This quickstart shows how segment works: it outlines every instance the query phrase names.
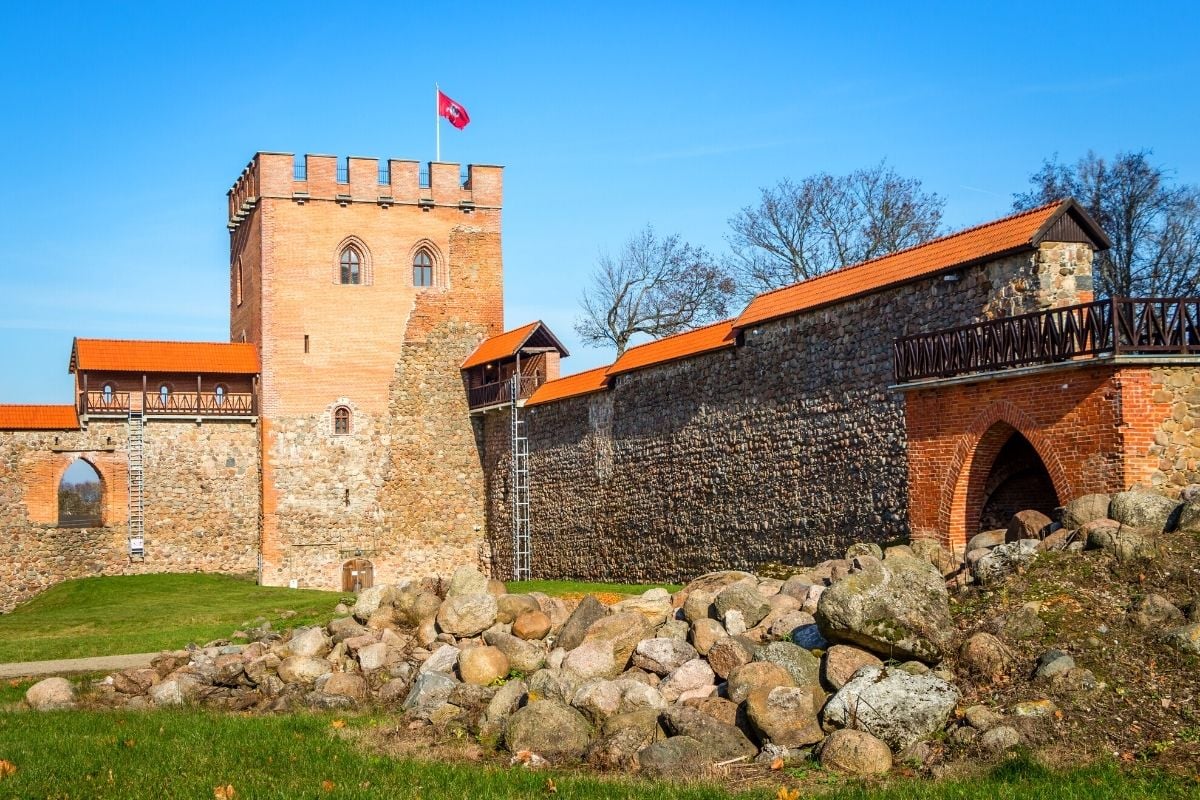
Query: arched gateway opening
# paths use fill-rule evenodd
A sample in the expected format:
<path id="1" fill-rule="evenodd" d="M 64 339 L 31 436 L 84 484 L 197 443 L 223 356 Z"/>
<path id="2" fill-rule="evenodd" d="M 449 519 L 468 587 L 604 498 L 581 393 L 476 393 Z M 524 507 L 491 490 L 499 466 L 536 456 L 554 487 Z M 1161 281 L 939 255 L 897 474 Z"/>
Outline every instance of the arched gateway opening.
<path id="1" fill-rule="evenodd" d="M 367 559 L 353 559 L 344 563 L 342 571 L 342 581 L 343 591 L 356 593 L 373 586 L 373 564 Z"/>
<path id="2" fill-rule="evenodd" d="M 983 484 L 978 530 L 989 530 L 1006 527 L 1014 514 L 1022 510 L 1033 509 L 1050 516 L 1059 502 L 1050 474 L 1032 444 L 1018 432 L 1013 431 L 1000 448 Z"/>
<path id="3" fill-rule="evenodd" d="M 62 475 L 57 491 L 59 527 L 85 528 L 103 526 L 103 482 L 98 470 L 87 460 L 80 458 L 72 463 Z"/>

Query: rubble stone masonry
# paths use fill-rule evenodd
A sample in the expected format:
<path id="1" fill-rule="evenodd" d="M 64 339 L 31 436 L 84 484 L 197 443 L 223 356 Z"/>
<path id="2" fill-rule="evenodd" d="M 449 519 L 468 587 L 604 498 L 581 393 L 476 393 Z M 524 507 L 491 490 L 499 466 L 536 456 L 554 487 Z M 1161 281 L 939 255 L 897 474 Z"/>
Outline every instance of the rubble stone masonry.
<path id="1" fill-rule="evenodd" d="M 1090 299 L 1091 249 L 1081 245 L 1044 245 L 1038 249 L 958 271 L 956 280 L 929 278 L 746 330 L 738 347 L 621 375 L 610 390 L 528 408 L 534 576 L 605 580 L 681 580 L 717 567 L 746 568 L 769 561 L 799 563 L 837 556 L 854 540 L 892 541 L 909 533 L 904 397 L 890 390 L 894 337 L 1039 309 L 1057 303 Z M 504 575 L 511 565 L 507 453 L 488 456 L 488 525 L 495 570 Z M 505 443 L 508 414 L 489 413 L 480 434 L 490 447 Z"/>
<path id="2" fill-rule="evenodd" d="M 236 423 L 150 420 L 144 430 L 146 493 L 145 562 L 130 562 L 127 549 L 127 423 L 94 421 L 85 430 L 6 432 L 0 436 L 0 611 L 7 611 L 21 601 L 62 580 L 98 575 L 201 571 L 253 575 L 258 558 L 259 472 L 257 433 L 251 423 Z M 58 528 L 57 490 L 63 474 L 76 459 L 86 459 L 101 475 L 103 512 L 101 528 Z"/>

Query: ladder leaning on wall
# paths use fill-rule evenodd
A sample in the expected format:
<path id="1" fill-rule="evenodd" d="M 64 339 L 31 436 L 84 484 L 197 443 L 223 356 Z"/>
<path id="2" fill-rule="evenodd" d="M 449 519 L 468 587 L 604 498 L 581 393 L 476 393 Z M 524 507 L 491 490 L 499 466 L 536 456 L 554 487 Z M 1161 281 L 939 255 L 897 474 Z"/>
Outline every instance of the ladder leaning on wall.
<path id="1" fill-rule="evenodd" d="M 130 561 L 144 561 L 144 481 L 143 458 L 143 412 L 130 410 L 128 417 L 128 543 Z"/>
<path id="2" fill-rule="evenodd" d="M 518 370 L 510 380 L 511 426 L 511 477 L 513 556 L 514 560 L 513 571 L 513 580 L 528 580 L 531 576 L 531 553 L 530 516 L 528 442 L 522 410 L 519 404 L 521 389 L 521 378 Z"/>

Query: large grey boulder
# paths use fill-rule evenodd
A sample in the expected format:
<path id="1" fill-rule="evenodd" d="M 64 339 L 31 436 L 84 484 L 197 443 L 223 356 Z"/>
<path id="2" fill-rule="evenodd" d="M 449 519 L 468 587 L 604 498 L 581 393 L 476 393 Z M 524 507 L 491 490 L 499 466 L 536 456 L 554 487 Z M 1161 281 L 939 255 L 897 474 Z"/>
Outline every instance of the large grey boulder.
<path id="1" fill-rule="evenodd" d="M 1086 533 L 1086 549 L 1097 549 L 1110 553 L 1119 561 L 1124 562 L 1147 560 L 1154 557 L 1156 550 L 1153 540 L 1143 532 L 1109 520 L 1098 520 L 1084 526 L 1082 531 Z"/>
<path id="2" fill-rule="evenodd" d="M 360 592 L 354 605 L 351 610 L 351 614 L 357 619 L 364 622 L 382 605 L 391 604 L 395 594 L 395 586 L 382 584 L 365 589 Z"/>
<path id="3" fill-rule="evenodd" d="M 633 771 L 639 767 L 638 753 L 662 736 L 658 721 L 658 711 L 651 709 L 643 709 L 610 717 L 603 726 L 601 738 L 594 742 L 587 753 L 587 763 L 595 769 Z"/>
<path id="4" fill-rule="evenodd" d="M 611 646 L 615 663 L 620 671 L 625 669 L 630 662 L 634 650 L 638 643 L 653 636 L 653 625 L 640 613 L 633 610 L 610 614 L 594 622 L 588 629 L 584 637 L 584 642 L 606 642 Z"/>
<path id="5" fill-rule="evenodd" d="M 278 668 L 277 672 L 280 679 L 289 684 L 312 684 L 320 677 L 332 672 L 332 665 L 325 659 L 307 656 L 293 656 L 283 659 Z"/>
<path id="6" fill-rule="evenodd" d="M 448 644 L 442 644 L 429 655 L 419 668 L 419 673 L 436 672 L 452 674 L 458 662 L 460 652 L 458 648 Z"/>
<path id="7" fill-rule="evenodd" d="M 429 719 L 430 715 L 447 701 L 458 682 L 453 677 L 441 672 L 431 671 L 417 675 L 402 706 L 409 714 L 419 719 Z"/>
<path id="8" fill-rule="evenodd" d="M 993 547 L 976 560 L 967 559 L 974 578 L 985 586 L 991 586 L 999 582 L 1009 575 L 1014 573 L 1021 567 L 1037 558 L 1039 539 L 1022 539 Z"/>
<path id="9" fill-rule="evenodd" d="M 1077 529 L 1094 520 L 1107 518 L 1111 502 L 1111 498 L 1106 494 L 1085 494 L 1070 501 L 1063 506 L 1061 520 L 1063 527 L 1069 530 Z"/>
<path id="10" fill-rule="evenodd" d="M 824 720 L 827 725 L 837 728 L 851 728 L 865 731 L 882 740 L 897 752 L 943 728 L 961 698 L 960 691 L 950 683 L 932 674 L 914 675 L 899 669 L 868 667 L 861 668 L 852 680 L 843 686 L 824 708 Z"/>
<path id="11" fill-rule="evenodd" d="M 696 658 L 683 664 L 674 670 L 660 683 L 658 688 L 666 702 L 674 702 L 686 696 L 692 696 L 697 693 L 702 693 L 714 685 L 716 676 L 709 664 L 702 658 Z"/>
<path id="12" fill-rule="evenodd" d="M 699 740 L 689 736 L 674 736 L 654 743 L 641 750 L 637 756 L 640 769 L 650 776 L 658 777 L 685 774 L 694 774 L 699 767 L 710 761 L 708 750 Z"/>
<path id="13" fill-rule="evenodd" d="M 580 759 L 585 753 L 590 743 L 591 727 L 586 719 L 578 710 L 551 700 L 538 700 L 529 704 L 512 714 L 505 723 L 504 736 L 506 746 L 510 752 L 530 751 L 550 760 Z"/>
<path id="14" fill-rule="evenodd" d="M 156 707 L 183 706 L 186 700 L 185 692 L 179 680 L 173 679 L 168 679 L 149 688 L 148 695 Z"/>
<path id="15" fill-rule="evenodd" d="M 651 638 L 639 642 L 635 648 L 633 662 L 635 666 L 664 677 L 688 661 L 698 657 L 697 650 L 685 641 L 671 638 Z"/>
<path id="16" fill-rule="evenodd" d="M 727 678 L 737 668 L 753 660 L 755 647 L 753 643 L 741 637 L 725 636 L 720 639 L 710 646 L 706 655 L 708 662 L 716 674 L 722 678 Z"/>
<path id="17" fill-rule="evenodd" d="M 574 649 L 582 643 L 589 628 L 597 621 L 608 614 L 607 608 L 592 595 L 585 595 L 568 618 L 559 632 L 555 640 L 555 645 L 569 651 Z"/>
<path id="18" fill-rule="evenodd" d="M 1134 490 L 1115 494 L 1112 499 L 1109 511 L 1109 517 L 1125 526 L 1146 529 L 1154 533 L 1159 533 L 1174 529 L 1177 519 L 1177 512 L 1181 504 L 1177 501 L 1153 492 Z"/>
<path id="19" fill-rule="evenodd" d="M 488 594 L 489 579 L 476 568 L 469 566 L 462 566 L 455 571 L 448 585 L 446 592 L 446 598 L 469 595 Z"/>
<path id="20" fill-rule="evenodd" d="M 689 736 L 702 743 L 712 760 L 722 761 L 743 756 L 752 757 L 757 753 L 757 749 L 737 726 L 722 723 L 697 709 L 686 706 L 673 706 L 665 711 L 662 716 L 663 725 L 669 733 L 675 736 Z"/>
<path id="21" fill-rule="evenodd" d="M 748 581 L 732 584 L 721 591 L 715 598 L 714 605 L 721 619 L 725 620 L 728 627 L 730 612 L 735 611 L 740 613 L 747 629 L 755 626 L 770 612 L 771 607 L 757 588 Z"/>
<path id="22" fill-rule="evenodd" d="M 485 709 L 480 724 L 480 738 L 497 739 L 502 733 L 507 720 L 519 707 L 528 690 L 525 684 L 519 680 L 511 680 L 500 687 L 492 697 Z"/>
<path id="23" fill-rule="evenodd" d="M 44 679 L 30 686 L 25 695 L 25 701 L 32 709 L 40 711 L 73 708 L 75 704 L 75 690 L 71 683 L 63 677 L 53 677 Z"/>
<path id="24" fill-rule="evenodd" d="M 318 627 L 296 629 L 289 644 L 289 651 L 292 655 L 299 656 L 320 657 L 325 655 L 331 650 L 331 642 L 322 629 Z"/>
<path id="25" fill-rule="evenodd" d="M 499 606 L 494 596 L 484 593 L 475 593 L 450 596 L 441 604 L 436 619 L 439 629 L 460 638 L 475 636 L 494 625 Z"/>
<path id="26" fill-rule="evenodd" d="M 822 595 L 815 615 L 822 634 L 831 641 L 856 644 L 882 656 L 899 659 L 916 659 L 931 663 L 939 662 L 953 646 L 955 626 L 950 616 L 948 596 L 942 575 L 927 562 L 913 558 L 889 558 L 886 563 L 867 555 L 855 559 L 856 571 L 831 585 Z"/>
<path id="27" fill-rule="evenodd" d="M 582 680 L 614 677 L 621 672 L 621 667 L 614 658 L 612 645 L 608 642 L 599 640 L 585 642 L 568 653 L 563 661 L 563 669 L 577 676 Z"/>
<path id="28" fill-rule="evenodd" d="M 792 678 L 796 686 L 820 686 L 820 660 L 805 649 L 790 642 L 779 641 L 760 646 L 755 652 L 754 660 L 776 664 L 784 668 Z"/>

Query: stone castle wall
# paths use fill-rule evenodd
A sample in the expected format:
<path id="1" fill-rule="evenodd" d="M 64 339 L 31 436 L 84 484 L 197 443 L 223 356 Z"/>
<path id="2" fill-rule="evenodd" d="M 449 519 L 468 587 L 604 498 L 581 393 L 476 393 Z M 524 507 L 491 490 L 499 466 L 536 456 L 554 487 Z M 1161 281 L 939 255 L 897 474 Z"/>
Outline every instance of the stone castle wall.
<path id="1" fill-rule="evenodd" d="M 63 580 L 88 576 L 193 571 L 251 574 L 257 569 L 259 474 L 257 432 L 249 423 L 150 421 L 145 426 L 145 562 L 130 563 L 127 548 L 127 424 L 93 421 L 86 430 L 0 432 L 0 609 L 6 612 L 21 601 Z M 62 475 L 80 457 L 93 465 L 101 476 L 103 495 L 102 527 L 91 528 L 58 528 L 57 491 Z"/>
<path id="2" fill-rule="evenodd" d="M 887 541 L 906 535 L 908 506 L 904 397 L 891 392 L 893 337 L 1033 310 L 1061 301 L 1068 288 L 1062 271 L 1063 248 L 1043 248 L 961 271 L 953 282 L 937 276 L 747 330 L 741 346 L 619 376 L 610 390 L 526 408 L 530 441 L 534 576 L 608 580 L 680 580 L 717 567 L 750 567 L 767 561 L 802 562 L 837 556 L 851 540 Z M 511 566 L 506 453 L 488 457 L 488 525 L 497 570 L 502 574 Z M 507 415 L 490 413 L 483 422 L 483 440 L 506 446 Z M 1090 249 L 1075 247 L 1068 272 L 1090 275 Z"/>

